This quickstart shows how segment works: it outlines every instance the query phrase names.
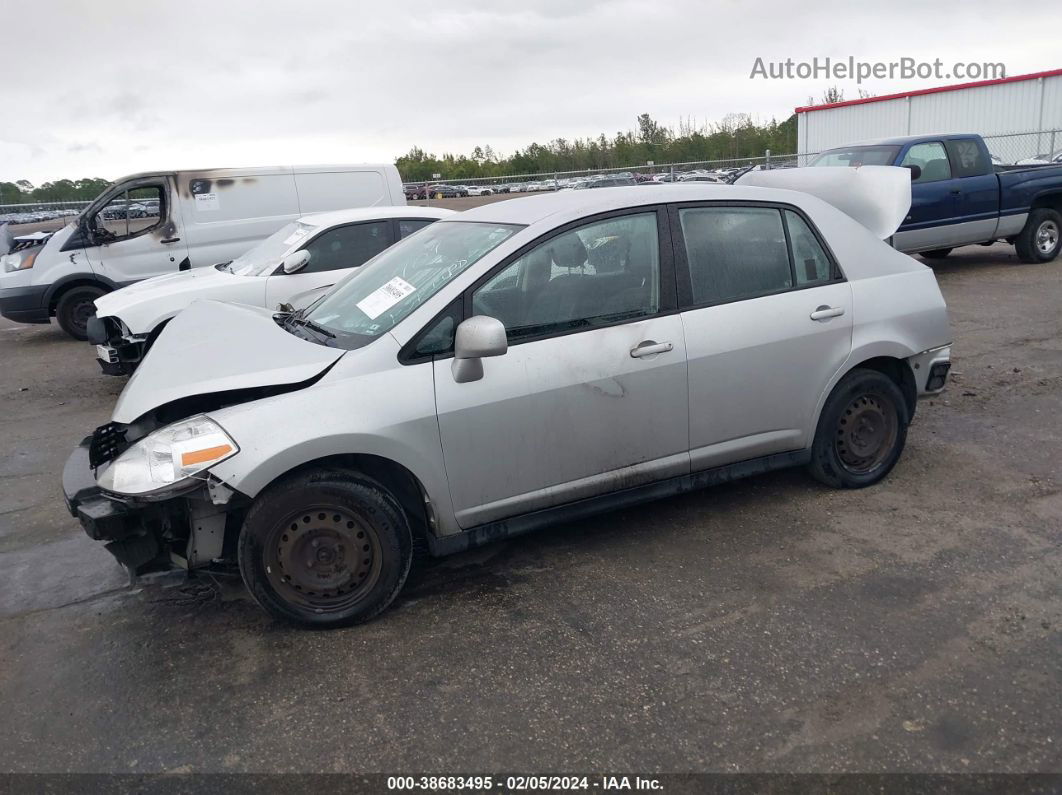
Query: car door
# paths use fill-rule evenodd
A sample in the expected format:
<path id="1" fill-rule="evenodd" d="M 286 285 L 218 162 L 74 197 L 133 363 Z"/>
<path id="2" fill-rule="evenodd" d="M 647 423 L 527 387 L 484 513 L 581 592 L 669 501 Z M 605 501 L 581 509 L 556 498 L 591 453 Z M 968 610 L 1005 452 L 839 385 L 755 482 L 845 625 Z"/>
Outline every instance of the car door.
<path id="1" fill-rule="evenodd" d="M 914 251 L 953 246 L 969 241 L 964 239 L 964 230 L 958 225 L 961 221 L 961 204 L 957 200 L 961 194 L 961 180 L 955 177 L 943 141 L 913 143 L 903 155 L 900 165 L 904 167 L 918 166 L 921 172 L 912 182 L 912 200 L 909 214 L 893 238 L 895 247 L 904 251 Z"/>
<path id="2" fill-rule="evenodd" d="M 434 364 L 437 409 L 447 475 L 458 522 L 464 528 L 688 473 L 688 415 L 685 348 L 681 320 L 676 313 L 672 256 L 663 209 L 641 208 L 638 212 L 618 213 L 565 227 L 494 269 L 465 295 L 464 315 L 492 315 L 505 325 L 510 347 L 504 355 L 485 361 L 483 379 L 456 384 L 449 359 L 437 357 Z"/>
<path id="3" fill-rule="evenodd" d="M 120 286 L 144 279 L 178 271 L 187 254 L 187 245 L 183 239 L 183 220 L 176 202 L 172 200 L 172 179 L 166 175 L 130 181 L 111 191 L 95 212 L 86 218 L 92 244 L 86 246 L 86 253 L 94 271 Z M 157 215 L 144 202 L 158 202 L 159 210 Z"/>
<path id="4" fill-rule="evenodd" d="M 790 206 L 706 203 L 674 206 L 671 215 L 676 254 L 678 284 L 689 371 L 690 439 L 692 471 L 804 448 L 814 432 L 816 408 L 826 386 L 848 358 L 851 350 L 852 304 L 851 290 L 806 216 Z"/>
<path id="5" fill-rule="evenodd" d="M 376 220 L 331 228 L 317 235 L 301 248 L 310 253 L 310 259 L 304 268 L 294 273 L 287 274 L 280 268 L 266 279 L 266 308 L 273 308 L 285 303 L 292 305 L 297 310 L 311 304 L 353 268 L 360 266 L 392 244 L 394 232 L 392 220 Z"/>

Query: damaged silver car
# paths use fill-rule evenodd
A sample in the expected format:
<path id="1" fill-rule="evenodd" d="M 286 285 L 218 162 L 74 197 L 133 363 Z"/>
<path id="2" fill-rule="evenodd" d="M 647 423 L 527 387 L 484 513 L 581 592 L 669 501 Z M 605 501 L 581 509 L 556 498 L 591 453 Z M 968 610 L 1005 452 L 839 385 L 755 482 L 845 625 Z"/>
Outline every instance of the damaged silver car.
<path id="1" fill-rule="evenodd" d="M 899 460 L 919 396 L 943 389 L 950 362 L 947 310 L 931 270 L 881 242 L 900 224 L 910 200 L 909 175 L 886 167 L 846 176 L 844 190 L 817 182 L 812 193 L 766 187 L 685 185 L 566 192 L 489 204 L 440 221 L 392 247 L 298 314 L 213 302 L 195 303 L 172 321 L 122 392 L 110 422 L 86 438 L 67 462 L 63 480 L 69 510 L 134 574 L 176 566 L 189 569 L 235 561 L 253 597 L 274 616 L 302 625 L 335 626 L 369 620 L 396 599 L 418 554 L 443 555 L 543 526 L 768 470 L 799 465 L 830 487 L 857 488 L 880 482 Z"/>

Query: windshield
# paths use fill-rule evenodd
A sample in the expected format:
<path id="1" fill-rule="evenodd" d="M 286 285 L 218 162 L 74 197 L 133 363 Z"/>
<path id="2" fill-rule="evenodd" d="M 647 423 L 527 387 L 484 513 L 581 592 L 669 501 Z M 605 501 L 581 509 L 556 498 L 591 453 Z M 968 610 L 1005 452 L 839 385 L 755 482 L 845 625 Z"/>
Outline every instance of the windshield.
<path id="1" fill-rule="evenodd" d="M 388 331 L 462 272 L 523 227 L 515 225 L 452 221 L 435 223 L 399 242 L 376 257 L 368 267 L 361 268 L 339 284 L 306 314 L 306 319 L 316 325 L 336 333 L 374 338 Z"/>
<path id="2" fill-rule="evenodd" d="M 271 274 L 279 265 L 283 256 L 294 244 L 306 239 L 316 227 L 302 222 L 291 222 L 230 263 L 227 269 L 234 274 L 244 276 L 258 276 Z"/>
<path id="3" fill-rule="evenodd" d="M 892 165 L 899 151 L 899 146 L 856 146 L 835 149 L 824 152 L 817 157 L 810 165 L 815 166 L 848 166 L 857 167 L 863 165 Z"/>

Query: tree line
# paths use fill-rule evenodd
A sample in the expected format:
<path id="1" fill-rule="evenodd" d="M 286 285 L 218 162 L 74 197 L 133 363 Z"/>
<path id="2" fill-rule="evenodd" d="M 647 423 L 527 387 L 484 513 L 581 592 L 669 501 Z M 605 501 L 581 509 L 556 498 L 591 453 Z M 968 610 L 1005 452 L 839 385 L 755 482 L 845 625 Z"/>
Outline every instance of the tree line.
<path id="1" fill-rule="evenodd" d="M 781 122 L 758 123 L 749 114 L 730 114 L 721 121 L 698 126 L 688 120 L 680 121 L 676 128 L 661 125 L 645 113 L 637 117 L 637 129 L 608 136 L 603 133 L 595 138 L 568 139 L 557 138 L 544 144 L 532 143 L 508 156 L 499 155 L 489 146 L 478 146 L 468 155 L 445 154 L 438 156 L 415 146 L 394 161 L 405 182 L 430 181 L 440 174 L 439 179 L 486 179 L 518 174 L 548 174 L 571 171 L 592 171 L 613 168 L 636 168 L 651 160 L 658 164 L 714 160 L 738 160 L 763 156 L 766 149 L 778 154 L 794 153 L 797 147 L 796 115 Z M 0 204 L 92 200 L 111 183 L 102 177 L 74 180 L 62 179 L 36 186 L 25 180 L 0 183 Z"/>
<path id="2" fill-rule="evenodd" d="M 86 178 L 75 180 L 63 179 L 44 183 L 40 186 L 35 186 L 25 179 L 14 182 L 0 182 L 0 204 L 19 204 L 23 203 L 92 200 L 111 184 L 109 180 L 101 178 Z"/>
<path id="3" fill-rule="evenodd" d="M 797 147 L 796 114 L 783 122 L 757 123 L 749 114 L 731 114 L 719 122 L 696 126 L 688 121 L 680 121 L 677 129 L 661 125 L 645 113 L 637 117 L 637 130 L 616 133 L 612 138 L 602 134 L 595 138 L 573 139 L 557 138 L 545 144 L 533 143 L 507 157 L 498 155 L 490 146 L 476 147 L 470 155 L 430 154 L 416 146 L 395 161 L 404 182 L 430 181 L 439 173 L 439 179 L 485 179 L 516 174 L 549 174 L 560 172 L 643 166 L 648 160 L 660 164 L 668 163 L 762 157 L 767 149 L 777 154 L 794 153 Z"/>

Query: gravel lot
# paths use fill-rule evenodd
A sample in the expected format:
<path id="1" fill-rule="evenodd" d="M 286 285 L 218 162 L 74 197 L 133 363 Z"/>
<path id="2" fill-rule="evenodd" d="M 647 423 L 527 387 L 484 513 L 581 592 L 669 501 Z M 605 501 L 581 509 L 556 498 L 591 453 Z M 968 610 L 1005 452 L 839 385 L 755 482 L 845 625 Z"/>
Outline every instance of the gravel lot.
<path id="1" fill-rule="evenodd" d="M 65 513 L 58 484 L 62 463 L 80 438 L 105 421 L 124 380 L 100 376 L 89 346 L 68 341 L 56 327 L 0 325 L 0 440 L 0 770 L 121 772 L 184 771 L 528 772 L 611 771 L 1062 771 L 1062 264 L 1020 265 L 1009 247 L 966 248 L 935 267 L 952 314 L 954 374 L 946 394 L 921 404 L 900 464 L 884 485 L 848 494 L 825 490 L 798 471 L 776 473 L 534 534 L 441 561 L 383 617 L 363 627 L 331 632 L 297 631 L 272 621 L 244 596 L 239 582 L 153 583 L 130 590 L 118 565 Z"/>

